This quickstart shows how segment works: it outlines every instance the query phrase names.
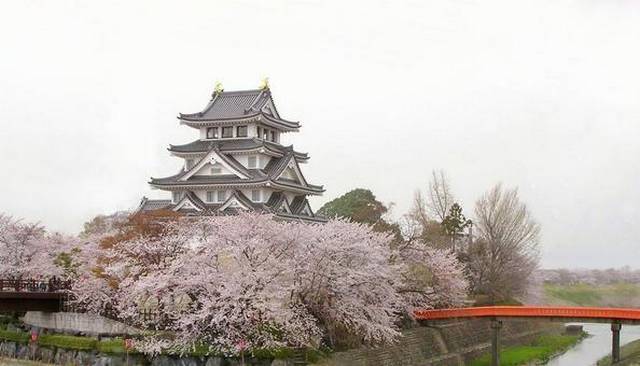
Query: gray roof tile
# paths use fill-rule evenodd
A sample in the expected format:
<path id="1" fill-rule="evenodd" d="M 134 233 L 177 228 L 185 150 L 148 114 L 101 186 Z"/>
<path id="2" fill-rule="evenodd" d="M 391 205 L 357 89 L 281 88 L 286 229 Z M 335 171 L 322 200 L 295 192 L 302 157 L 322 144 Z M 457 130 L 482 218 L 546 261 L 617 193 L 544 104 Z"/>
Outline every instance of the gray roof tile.
<path id="1" fill-rule="evenodd" d="M 288 130 L 297 130 L 300 126 L 298 122 L 284 120 L 279 116 L 269 89 L 262 90 L 249 90 L 214 93 L 211 100 L 203 111 L 196 113 L 180 114 L 179 118 L 184 121 L 190 121 L 195 123 L 207 121 L 221 121 L 248 117 L 262 115 L 265 119 L 263 123 Z M 269 102 L 273 103 L 274 109 L 269 113 L 262 112 L 262 108 Z"/>
<path id="2" fill-rule="evenodd" d="M 227 140 L 223 139 L 213 140 L 197 140 L 187 144 L 179 145 L 170 145 L 169 151 L 180 153 L 205 153 L 216 147 L 222 152 L 226 152 L 241 151 L 257 149 L 264 147 L 269 150 L 284 154 L 293 150 L 297 159 L 306 160 L 309 158 L 307 153 L 295 152 L 292 146 L 285 146 L 275 143 L 255 138 L 251 138 L 249 139 L 239 139 Z"/>

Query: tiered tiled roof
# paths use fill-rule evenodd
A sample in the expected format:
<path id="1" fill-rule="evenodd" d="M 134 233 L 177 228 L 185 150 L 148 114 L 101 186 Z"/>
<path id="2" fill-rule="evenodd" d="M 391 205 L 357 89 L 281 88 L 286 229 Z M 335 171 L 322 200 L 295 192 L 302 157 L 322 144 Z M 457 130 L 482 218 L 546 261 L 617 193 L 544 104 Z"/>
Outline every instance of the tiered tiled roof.
<path id="1" fill-rule="evenodd" d="M 197 154 L 206 153 L 216 146 L 222 152 L 228 153 L 231 152 L 246 152 L 248 153 L 263 150 L 271 153 L 276 156 L 283 156 L 289 152 L 293 152 L 297 160 L 301 161 L 305 161 L 309 159 L 308 153 L 295 152 L 292 146 L 286 146 L 256 138 L 242 139 L 224 140 L 220 139 L 214 140 L 197 140 L 187 144 L 179 145 L 170 145 L 168 150 L 176 155 L 185 154 Z"/>
<path id="2" fill-rule="evenodd" d="M 195 164 L 189 171 L 182 171 L 172 176 L 161 178 L 151 178 L 150 184 L 155 187 L 160 188 L 168 188 L 183 189 L 199 187 L 205 187 L 214 188 L 222 186 L 250 187 L 263 186 L 267 183 L 274 186 L 281 186 L 289 188 L 299 192 L 305 192 L 311 194 L 321 194 L 324 190 L 322 186 L 308 184 L 304 178 L 299 182 L 279 177 L 295 156 L 290 152 L 281 158 L 272 158 L 263 169 L 247 169 L 230 155 L 220 153 L 219 156 L 225 160 L 228 164 L 247 176 L 247 178 L 240 178 L 235 175 L 229 174 L 213 176 L 203 176 L 193 175 L 186 179 L 182 179 L 192 171 L 197 168 L 199 164 Z M 220 151 L 215 146 L 212 151 Z"/>
<path id="3" fill-rule="evenodd" d="M 299 219 L 317 222 L 325 222 L 326 218 L 317 216 L 310 211 L 309 214 L 303 214 L 303 209 L 309 205 L 307 200 L 304 195 L 295 196 L 292 203 L 288 203 L 285 195 L 280 192 L 275 192 L 266 203 L 257 203 L 252 201 L 248 198 L 239 190 L 235 190 L 223 203 L 206 203 L 199 199 L 196 195 L 191 192 L 186 193 L 184 197 L 174 205 L 170 200 L 151 200 L 144 198 L 135 212 L 141 212 L 162 209 L 171 210 L 182 205 L 184 201 L 188 201 L 195 208 L 183 208 L 179 211 L 189 214 L 206 215 L 213 215 L 229 213 L 234 213 L 237 208 L 233 207 L 225 207 L 227 203 L 235 199 L 243 206 L 258 212 L 271 213 L 284 218 L 291 219 Z M 280 209 L 284 205 L 289 208 L 290 212 L 286 212 Z"/>
<path id="4" fill-rule="evenodd" d="M 290 121 L 280 118 L 274 103 L 269 88 L 264 89 L 226 92 L 214 92 L 211 100 L 204 110 L 198 113 L 180 114 L 178 118 L 185 124 L 195 127 L 206 125 L 212 125 L 212 122 L 228 122 L 240 120 L 258 120 L 265 124 L 284 131 L 297 131 L 300 126 L 299 122 Z"/>

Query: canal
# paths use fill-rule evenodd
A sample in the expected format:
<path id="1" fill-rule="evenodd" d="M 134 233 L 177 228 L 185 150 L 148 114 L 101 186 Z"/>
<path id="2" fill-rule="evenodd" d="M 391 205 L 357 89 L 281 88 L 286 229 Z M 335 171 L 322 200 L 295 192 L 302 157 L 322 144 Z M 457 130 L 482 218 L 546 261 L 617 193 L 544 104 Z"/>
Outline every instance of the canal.
<path id="1" fill-rule="evenodd" d="M 546 366 L 595 366 L 597 361 L 611 352 L 611 344 L 612 340 L 610 324 L 584 324 L 584 330 L 591 335 L 576 346 L 560 356 L 550 361 Z M 640 326 L 625 326 L 622 327 L 621 336 L 621 345 L 640 339 Z"/>

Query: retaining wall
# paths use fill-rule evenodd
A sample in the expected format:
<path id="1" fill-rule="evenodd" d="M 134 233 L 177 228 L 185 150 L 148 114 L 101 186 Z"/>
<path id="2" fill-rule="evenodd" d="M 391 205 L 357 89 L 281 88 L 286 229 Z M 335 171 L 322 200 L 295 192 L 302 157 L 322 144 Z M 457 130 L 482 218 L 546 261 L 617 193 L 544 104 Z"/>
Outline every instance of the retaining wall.
<path id="1" fill-rule="evenodd" d="M 141 355 L 103 354 L 93 351 L 82 351 L 38 346 L 33 344 L 26 344 L 4 341 L 0 343 L 0 357 L 29 360 L 35 360 L 50 364 L 70 366 L 186 366 L 240 366 L 241 362 L 237 359 L 229 359 L 218 357 L 188 357 L 178 358 L 166 356 L 160 356 L 148 359 Z M 246 359 L 244 365 L 249 366 L 296 366 L 295 360 L 282 360 Z"/>
<path id="2" fill-rule="evenodd" d="M 321 361 L 318 365 L 329 366 L 347 365 L 354 366 L 412 366 L 416 365 L 425 366 L 429 365 L 438 366 L 463 366 L 482 354 L 490 351 L 491 330 L 489 320 L 477 319 L 443 324 L 436 327 L 417 327 L 402 332 L 404 336 L 397 345 L 375 348 L 364 348 L 336 353 L 329 359 Z M 541 321 L 509 321 L 504 323 L 501 333 L 502 345 L 506 346 L 531 342 L 539 335 L 545 333 L 559 333 L 563 328 L 557 324 Z"/>

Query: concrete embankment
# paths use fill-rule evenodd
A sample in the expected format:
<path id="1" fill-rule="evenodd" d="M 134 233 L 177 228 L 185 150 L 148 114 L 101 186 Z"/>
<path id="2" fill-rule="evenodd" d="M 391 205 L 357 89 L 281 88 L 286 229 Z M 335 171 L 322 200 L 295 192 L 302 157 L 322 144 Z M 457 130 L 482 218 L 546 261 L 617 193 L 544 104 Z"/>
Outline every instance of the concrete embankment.
<path id="1" fill-rule="evenodd" d="M 436 327 L 417 327 L 403 331 L 404 336 L 397 345 L 377 348 L 366 348 L 334 353 L 331 358 L 322 361 L 317 365 L 328 366 L 348 365 L 353 366 L 412 366 L 416 365 L 451 366 L 463 366 L 468 364 L 474 359 L 490 350 L 491 329 L 489 321 L 480 319 L 455 322 L 440 325 Z M 546 322 L 530 321 L 506 321 L 500 334 L 503 346 L 527 344 L 542 334 L 559 333 L 563 330 L 563 325 Z"/>

